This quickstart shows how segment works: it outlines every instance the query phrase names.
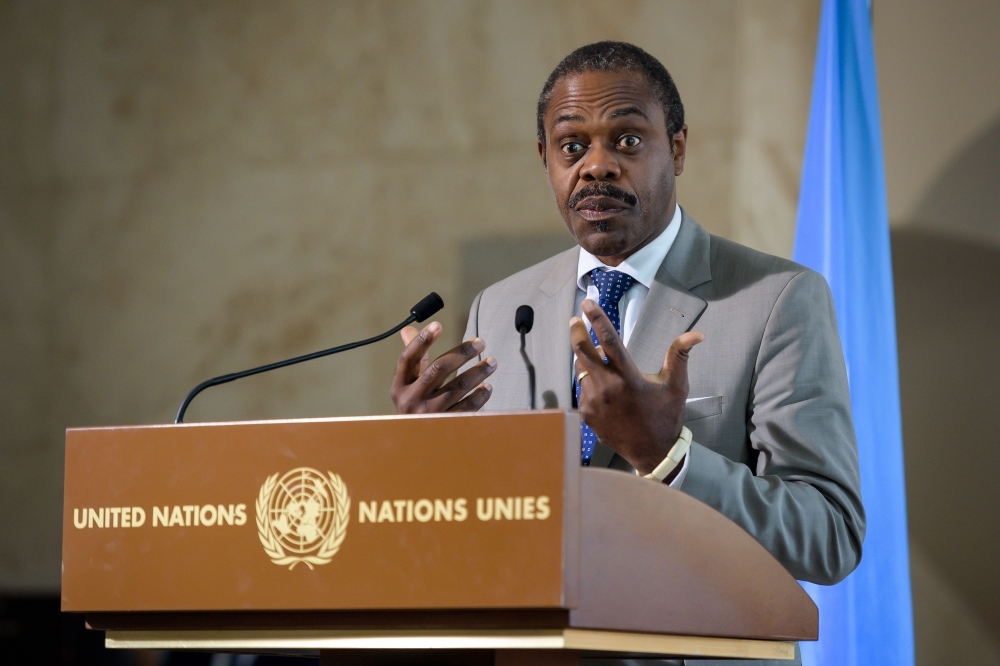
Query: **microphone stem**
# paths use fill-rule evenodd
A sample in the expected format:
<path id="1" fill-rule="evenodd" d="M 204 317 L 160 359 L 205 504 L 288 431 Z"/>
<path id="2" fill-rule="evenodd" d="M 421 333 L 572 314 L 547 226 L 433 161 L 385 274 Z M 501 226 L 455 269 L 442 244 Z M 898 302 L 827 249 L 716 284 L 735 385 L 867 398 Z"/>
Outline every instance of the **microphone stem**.
<path id="1" fill-rule="evenodd" d="M 351 343 L 328 349 L 319 351 L 254 368 L 209 379 L 196 386 L 187 396 L 179 408 L 174 423 L 178 424 L 182 423 L 186 410 L 191 402 L 200 392 L 209 387 L 224 384 L 245 377 L 288 366 L 367 345 L 384 339 L 396 333 L 406 326 L 417 320 L 416 315 L 411 314 L 407 319 L 385 333 L 360 341 Z M 522 335 L 522 354 L 523 352 L 523 333 Z M 532 387 L 534 382 L 532 369 Z"/>
<path id="2" fill-rule="evenodd" d="M 521 346 L 520 344 L 520 353 L 524 361 L 527 368 L 529 379 L 529 403 L 532 410 L 536 409 L 535 391 L 535 369 L 526 352 L 526 332 L 523 327 L 520 331 Z"/>

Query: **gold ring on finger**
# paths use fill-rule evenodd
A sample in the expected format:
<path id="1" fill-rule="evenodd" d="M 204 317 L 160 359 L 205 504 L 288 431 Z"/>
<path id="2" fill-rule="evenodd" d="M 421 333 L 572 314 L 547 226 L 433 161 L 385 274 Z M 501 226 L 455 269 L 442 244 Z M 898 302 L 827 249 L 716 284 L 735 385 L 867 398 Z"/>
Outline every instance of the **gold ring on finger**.
<path id="1" fill-rule="evenodd" d="M 582 379 L 589 375 L 589 371 L 584 371 L 578 374 L 577 378 L 577 382 L 578 384 L 582 382 Z"/>

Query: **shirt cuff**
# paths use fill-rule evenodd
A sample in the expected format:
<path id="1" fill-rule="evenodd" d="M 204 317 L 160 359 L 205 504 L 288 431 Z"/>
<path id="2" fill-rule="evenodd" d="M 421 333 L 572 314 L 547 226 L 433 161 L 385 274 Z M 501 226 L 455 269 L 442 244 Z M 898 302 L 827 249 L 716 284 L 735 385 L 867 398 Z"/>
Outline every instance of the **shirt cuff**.
<path id="1" fill-rule="evenodd" d="M 670 487 L 676 489 L 680 489 L 685 478 L 689 467 L 689 460 L 691 456 L 691 450 L 689 449 L 681 464 L 681 469 L 672 481 L 667 485 Z"/>

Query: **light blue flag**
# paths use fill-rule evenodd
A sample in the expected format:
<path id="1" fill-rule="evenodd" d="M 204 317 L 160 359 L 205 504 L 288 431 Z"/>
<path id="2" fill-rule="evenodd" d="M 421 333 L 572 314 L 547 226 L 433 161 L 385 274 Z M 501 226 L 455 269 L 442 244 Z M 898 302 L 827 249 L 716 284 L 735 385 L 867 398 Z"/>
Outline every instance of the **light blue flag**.
<path id="1" fill-rule="evenodd" d="M 860 462 L 862 497 L 867 516 L 867 533 L 860 567 L 843 582 L 833 587 L 804 585 L 820 609 L 820 642 L 801 644 L 804 666 L 912 666 L 914 661 L 904 476 L 891 258 L 875 62 L 868 0 L 823 0 L 793 259 L 823 274 L 831 286 L 847 365 Z"/>

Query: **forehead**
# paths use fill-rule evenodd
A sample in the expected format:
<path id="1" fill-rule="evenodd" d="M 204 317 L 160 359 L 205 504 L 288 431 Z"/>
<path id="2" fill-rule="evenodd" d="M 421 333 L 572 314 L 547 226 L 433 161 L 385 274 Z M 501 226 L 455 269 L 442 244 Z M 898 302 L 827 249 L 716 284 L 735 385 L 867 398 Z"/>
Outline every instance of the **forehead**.
<path id="1" fill-rule="evenodd" d="M 624 71 L 571 73 L 558 81 L 552 89 L 545 115 L 545 126 L 550 129 L 559 119 L 571 116 L 580 116 L 585 120 L 598 120 L 608 117 L 617 109 L 630 106 L 639 108 L 653 124 L 662 124 L 664 118 L 660 103 L 648 79 L 640 73 Z"/>

